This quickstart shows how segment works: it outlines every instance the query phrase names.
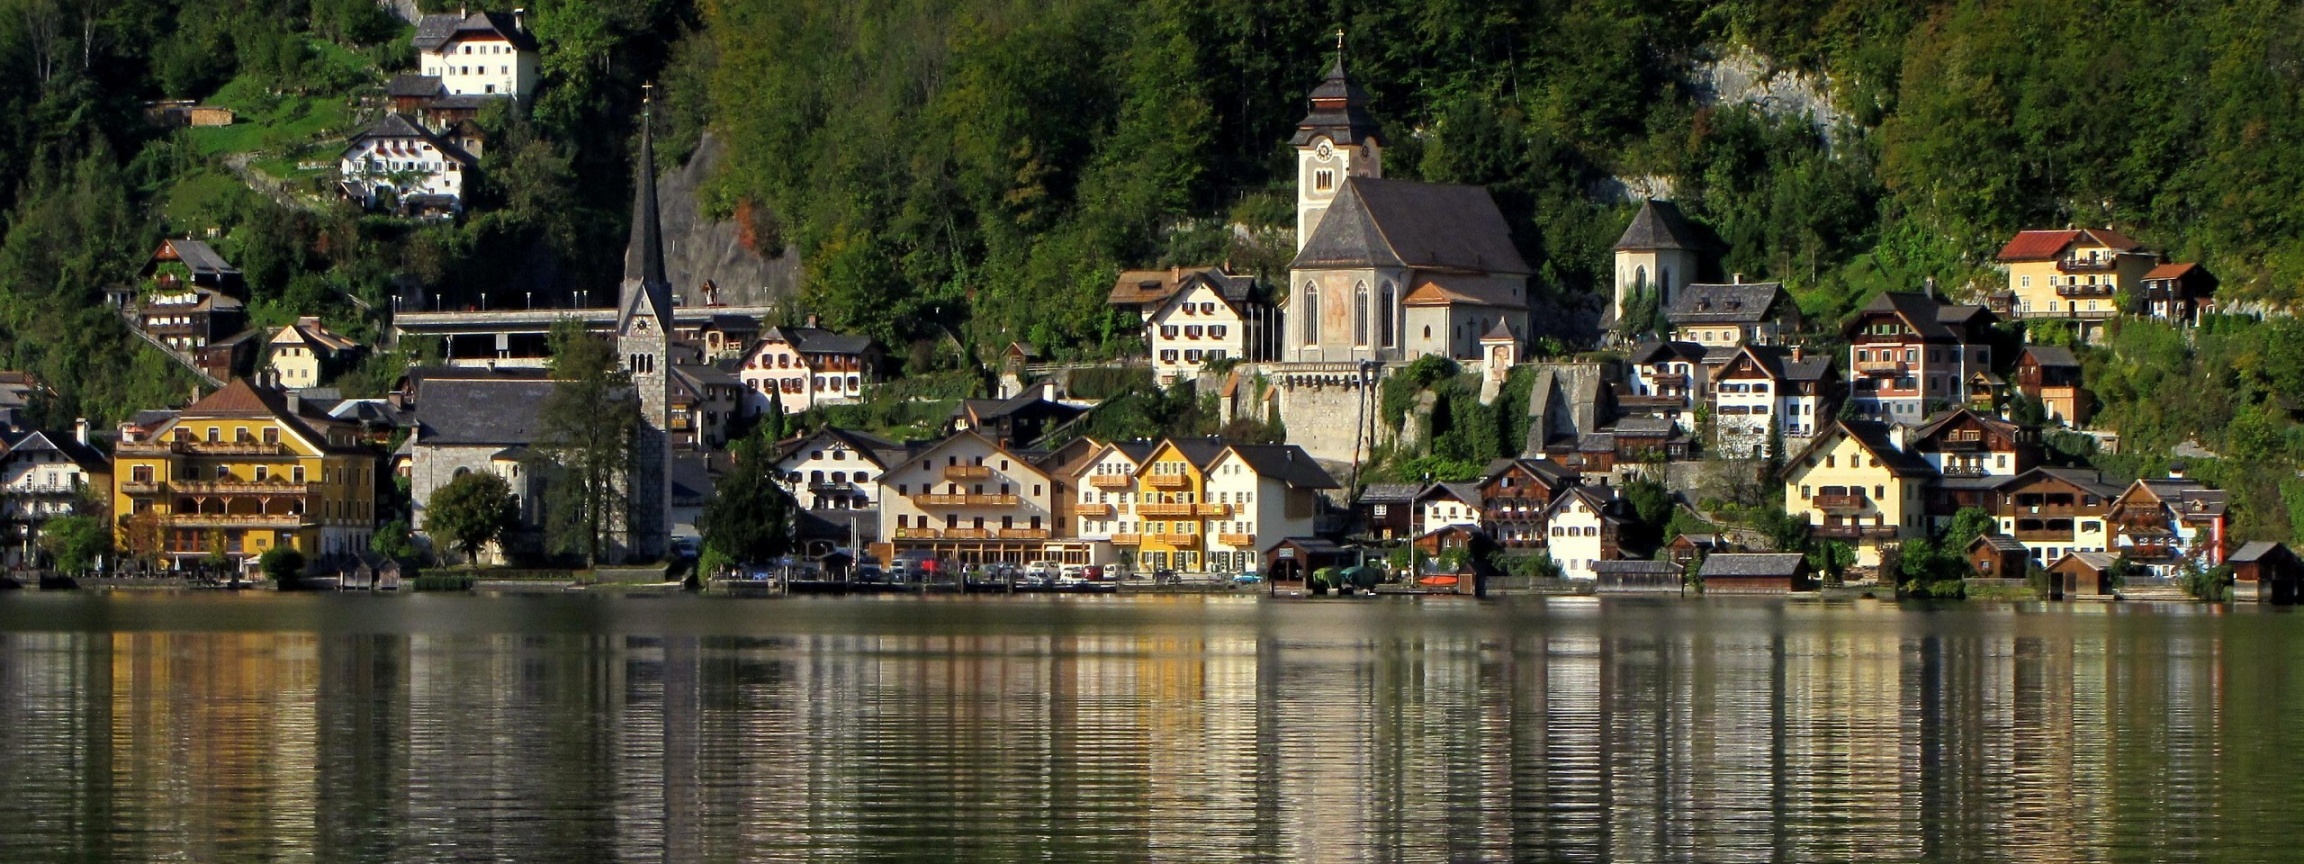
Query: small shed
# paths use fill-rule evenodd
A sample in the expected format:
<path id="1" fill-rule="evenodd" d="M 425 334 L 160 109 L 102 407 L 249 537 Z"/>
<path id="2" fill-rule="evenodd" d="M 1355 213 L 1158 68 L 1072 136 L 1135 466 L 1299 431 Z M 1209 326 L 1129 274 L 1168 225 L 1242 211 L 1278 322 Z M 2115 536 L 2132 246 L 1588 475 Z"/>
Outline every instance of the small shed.
<path id="1" fill-rule="evenodd" d="M 1268 586 L 1276 586 L 1284 581 L 1300 586 L 1309 574 L 1323 567 L 1339 567 L 1359 564 L 1359 553 L 1325 539 L 1310 537 L 1296 537 L 1281 540 L 1265 553 L 1265 572 Z"/>
<path id="2" fill-rule="evenodd" d="M 1670 560 L 1651 560 L 1621 559 L 1596 561 L 1591 565 L 1596 577 L 1595 593 L 1612 594 L 1647 594 L 1680 595 L 1684 592 L 1683 565 Z"/>
<path id="3" fill-rule="evenodd" d="M 2233 582 L 2231 596 L 2236 601 L 2283 603 L 2295 603 L 2304 597 L 2304 560 L 2282 543 L 2266 541 L 2253 541 L 2245 544 L 2226 560 L 2232 569 Z"/>
<path id="4" fill-rule="evenodd" d="M 2029 560 L 2028 548 L 2011 536 L 2000 534 L 1986 534 L 1977 536 L 1966 549 L 1966 558 L 1974 575 L 1980 578 L 1999 579 L 2020 579 L 2027 576 Z"/>
<path id="5" fill-rule="evenodd" d="M 2114 554 L 2097 552 L 2069 552 L 2047 568 L 2055 590 L 2066 598 L 2113 599 L 2117 590 L 2110 580 L 2119 560 Z"/>
<path id="6" fill-rule="evenodd" d="M 1805 556 L 1797 553 L 1718 553 L 1706 558 L 1699 572 L 1705 594 L 1782 594 L 1816 589 L 1816 584 Z"/>

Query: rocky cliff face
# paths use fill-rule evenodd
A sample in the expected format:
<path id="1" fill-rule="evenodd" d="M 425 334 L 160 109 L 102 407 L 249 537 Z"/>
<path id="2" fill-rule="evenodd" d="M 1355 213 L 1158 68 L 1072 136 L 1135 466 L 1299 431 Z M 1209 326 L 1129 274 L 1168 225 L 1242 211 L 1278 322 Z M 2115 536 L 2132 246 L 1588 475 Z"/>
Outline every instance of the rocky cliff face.
<path id="1" fill-rule="evenodd" d="M 708 280 L 718 289 L 711 302 L 726 305 L 760 305 L 773 303 L 796 292 L 801 273 L 797 250 L 788 247 L 775 258 L 765 258 L 746 247 L 738 223 L 702 219 L 699 208 L 699 191 L 709 179 L 724 146 L 707 132 L 686 164 L 669 169 L 659 176 L 658 189 L 667 273 L 683 305 L 700 305 L 706 302 L 700 289 Z M 638 278 L 637 247 L 626 249 L 625 279 Z"/>

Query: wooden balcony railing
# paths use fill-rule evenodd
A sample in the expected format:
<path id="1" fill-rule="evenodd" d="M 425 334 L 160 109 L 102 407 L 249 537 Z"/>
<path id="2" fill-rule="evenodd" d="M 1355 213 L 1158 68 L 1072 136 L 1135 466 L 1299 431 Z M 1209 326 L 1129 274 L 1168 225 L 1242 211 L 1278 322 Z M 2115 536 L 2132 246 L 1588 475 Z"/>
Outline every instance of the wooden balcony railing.
<path id="1" fill-rule="evenodd" d="M 1859 494 L 1820 495 L 1813 496 L 1810 503 L 1818 509 L 1827 512 L 1849 512 L 1865 510 L 1871 507 L 1871 502 L 1867 496 Z"/>
<path id="2" fill-rule="evenodd" d="M 911 496 L 918 505 L 924 507 L 955 507 L 978 506 L 1011 507 L 1018 506 L 1018 496 L 1011 494 L 916 494 Z"/>

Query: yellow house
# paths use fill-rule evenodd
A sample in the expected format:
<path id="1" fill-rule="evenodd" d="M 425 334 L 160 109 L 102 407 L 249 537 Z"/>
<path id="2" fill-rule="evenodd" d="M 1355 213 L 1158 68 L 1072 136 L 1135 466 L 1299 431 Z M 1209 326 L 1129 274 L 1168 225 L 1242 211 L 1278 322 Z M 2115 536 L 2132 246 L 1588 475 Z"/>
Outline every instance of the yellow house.
<path id="1" fill-rule="evenodd" d="M 1812 537 L 1846 542 L 1857 550 L 1859 566 L 1878 566 L 1882 547 L 1927 534 L 1924 494 L 1935 474 L 1928 462 L 1903 447 L 1906 428 L 1872 421 L 1837 421 L 1825 427 L 1784 469 L 1786 513 L 1811 524 Z"/>
<path id="2" fill-rule="evenodd" d="M 2121 294 L 2139 289 L 2145 274 L 2157 264 L 2157 258 L 2134 240 L 2108 229 L 2022 230 L 1998 253 L 1997 260 L 2008 269 L 2008 291 L 1994 303 L 2005 317 L 2099 320 L 2116 316 Z"/>
<path id="3" fill-rule="evenodd" d="M 367 549 L 375 518 L 377 455 L 360 444 L 356 425 L 335 420 L 291 394 L 236 379 L 156 427 L 124 436 L 116 450 L 114 507 L 124 553 L 184 566 L 219 551 L 245 569 L 267 549 L 285 545 L 301 550 L 311 560 Z"/>
<path id="4" fill-rule="evenodd" d="M 1225 451 L 1225 443 L 1210 439 L 1165 440 L 1143 462 L 1136 475 L 1138 494 L 1134 507 L 1138 542 L 1136 560 L 1140 570 L 1200 571 L 1206 567 L 1209 542 L 1204 522 L 1215 514 L 1207 504 L 1205 468 Z"/>

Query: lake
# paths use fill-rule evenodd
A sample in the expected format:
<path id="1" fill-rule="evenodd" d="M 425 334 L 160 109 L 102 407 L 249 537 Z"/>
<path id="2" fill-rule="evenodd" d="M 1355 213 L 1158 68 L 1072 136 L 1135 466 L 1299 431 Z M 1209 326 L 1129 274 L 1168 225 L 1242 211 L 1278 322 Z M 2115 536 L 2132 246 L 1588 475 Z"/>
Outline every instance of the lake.
<path id="1" fill-rule="evenodd" d="M 1907 606 L 1860 602 L 1603 599 L 1304 601 L 1184 597 L 724 599 L 690 597 L 24 593 L 0 598 L 0 861 L 1483 861 L 2297 861 L 2304 826 L 2304 619 L 2283 610 L 2104 604 Z"/>

